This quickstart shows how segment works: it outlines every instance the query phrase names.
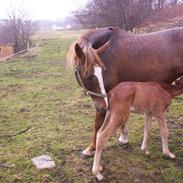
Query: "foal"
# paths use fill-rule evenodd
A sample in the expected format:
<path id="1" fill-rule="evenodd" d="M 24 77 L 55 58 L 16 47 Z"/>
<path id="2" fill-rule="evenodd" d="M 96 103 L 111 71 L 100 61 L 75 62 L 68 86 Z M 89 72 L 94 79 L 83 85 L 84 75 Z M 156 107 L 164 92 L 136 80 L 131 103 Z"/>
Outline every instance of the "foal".
<path id="1" fill-rule="evenodd" d="M 168 106 L 170 106 L 171 102 L 174 97 L 183 93 L 183 78 L 176 81 L 174 85 L 162 84 L 154 82 L 121 82 L 108 93 L 109 107 L 103 124 L 97 134 L 96 149 L 92 171 L 99 181 L 103 179 L 103 175 L 99 172 L 102 171 L 102 167 L 100 165 L 100 160 L 102 151 L 104 147 L 108 140 L 111 136 L 118 128 L 124 126 L 129 116 L 130 111 L 142 113 L 145 113 L 145 120 L 144 137 L 142 145 L 140 149 L 146 153 L 144 154 L 149 154 L 147 146 L 149 139 L 151 127 L 152 119 L 153 115 L 157 119 L 160 129 L 160 133 L 162 141 L 163 154 L 174 160 L 175 156 L 173 153 L 171 153 L 168 147 L 168 130 L 166 121 L 165 112 Z"/>

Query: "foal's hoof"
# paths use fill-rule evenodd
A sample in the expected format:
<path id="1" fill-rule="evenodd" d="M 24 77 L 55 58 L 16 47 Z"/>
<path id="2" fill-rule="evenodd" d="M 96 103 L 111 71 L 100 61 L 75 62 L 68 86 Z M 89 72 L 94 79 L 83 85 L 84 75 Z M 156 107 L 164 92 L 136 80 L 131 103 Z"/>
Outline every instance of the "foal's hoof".
<path id="1" fill-rule="evenodd" d="M 166 159 L 175 160 L 176 156 L 175 158 L 175 155 L 172 153 L 168 154 L 163 154 L 163 157 Z"/>
<path id="2" fill-rule="evenodd" d="M 97 180 L 99 181 L 103 181 L 104 179 L 104 178 L 101 173 L 100 173 L 96 175 Z"/>
<path id="3" fill-rule="evenodd" d="M 147 150 L 142 150 L 142 152 L 143 152 L 145 156 L 150 156 L 150 152 Z"/>
<path id="4" fill-rule="evenodd" d="M 80 157 L 82 160 L 86 160 L 92 157 L 92 155 L 90 155 L 82 153 Z"/>
<path id="5" fill-rule="evenodd" d="M 128 145 L 129 143 L 130 142 L 125 142 L 125 143 L 121 141 L 119 141 L 119 145 L 122 146 Z"/>

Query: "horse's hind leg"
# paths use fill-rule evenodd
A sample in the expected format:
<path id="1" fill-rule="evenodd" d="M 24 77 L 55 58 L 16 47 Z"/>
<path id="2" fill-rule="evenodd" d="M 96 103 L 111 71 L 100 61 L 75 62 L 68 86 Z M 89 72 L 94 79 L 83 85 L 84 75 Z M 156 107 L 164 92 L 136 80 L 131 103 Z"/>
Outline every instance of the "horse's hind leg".
<path id="1" fill-rule="evenodd" d="M 121 134 L 118 140 L 119 140 L 120 145 L 124 145 L 128 144 L 128 129 L 127 124 L 126 126 L 125 124 L 121 126 Z"/>
<path id="2" fill-rule="evenodd" d="M 94 155 L 94 153 L 96 145 L 96 136 L 98 131 L 102 125 L 104 121 L 105 115 L 106 114 L 96 112 L 95 123 L 94 128 L 94 132 L 92 141 L 90 145 L 84 150 L 83 151 L 81 155 L 82 160 L 83 159 L 87 159 L 92 156 Z"/>
<path id="3" fill-rule="evenodd" d="M 145 154 L 148 155 L 150 154 L 147 147 L 150 137 L 150 135 L 152 124 L 152 114 L 145 114 L 144 133 L 143 144 L 142 142 L 141 150 L 144 151 Z"/>
<path id="4" fill-rule="evenodd" d="M 104 123 L 100 129 L 97 134 L 96 147 L 96 153 L 95 151 L 93 166 L 92 171 L 93 175 L 95 175 L 100 182 L 103 178 L 102 174 L 99 172 L 103 169 L 102 168 L 100 165 L 101 154 L 103 149 L 106 144 L 108 140 L 111 136 L 117 129 L 119 126 L 118 119 L 117 115 L 114 115 L 110 116 L 109 112 L 108 112 L 105 119 Z"/>
<path id="5" fill-rule="evenodd" d="M 172 153 L 170 151 L 168 147 L 168 129 L 167 125 L 166 118 L 163 112 L 160 113 L 160 114 L 155 117 L 157 118 L 159 125 L 160 129 L 160 133 L 162 141 L 163 154 L 169 157 L 169 158 L 174 159 L 175 157 L 176 156 Z"/>

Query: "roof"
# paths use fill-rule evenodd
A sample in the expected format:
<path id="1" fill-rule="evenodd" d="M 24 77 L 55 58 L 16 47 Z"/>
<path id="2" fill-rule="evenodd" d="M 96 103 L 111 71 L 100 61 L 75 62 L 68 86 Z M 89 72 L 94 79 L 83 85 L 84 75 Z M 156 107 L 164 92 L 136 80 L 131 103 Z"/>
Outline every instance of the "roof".
<path id="1" fill-rule="evenodd" d="M 0 37 L 0 46 L 14 46 L 14 43 L 4 39 L 5 38 Z"/>
<path id="2" fill-rule="evenodd" d="M 2 31 L 4 30 L 1 28 L 0 29 L 0 46 L 3 46 L 1 45 L 6 46 L 14 46 L 15 44 L 14 43 L 6 31 Z"/>

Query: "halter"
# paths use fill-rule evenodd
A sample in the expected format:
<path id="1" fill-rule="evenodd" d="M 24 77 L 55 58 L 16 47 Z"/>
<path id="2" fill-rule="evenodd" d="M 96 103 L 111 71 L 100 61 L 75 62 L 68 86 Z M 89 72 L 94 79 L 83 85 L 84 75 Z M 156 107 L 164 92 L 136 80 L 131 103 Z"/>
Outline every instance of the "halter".
<path id="1" fill-rule="evenodd" d="M 84 91 L 85 94 L 87 95 L 91 95 L 104 98 L 107 97 L 107 94 L 98 93 L 91 91 L 87 89 L 86 88 L 83 83 L 81 79 L 81 78 L 78 68 L 75 69 L 75 73 L 76 73 L 79 80 L 79 82 Z"/>

